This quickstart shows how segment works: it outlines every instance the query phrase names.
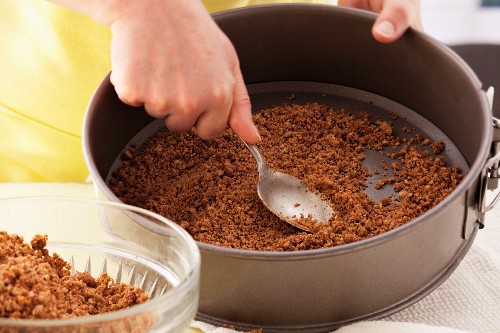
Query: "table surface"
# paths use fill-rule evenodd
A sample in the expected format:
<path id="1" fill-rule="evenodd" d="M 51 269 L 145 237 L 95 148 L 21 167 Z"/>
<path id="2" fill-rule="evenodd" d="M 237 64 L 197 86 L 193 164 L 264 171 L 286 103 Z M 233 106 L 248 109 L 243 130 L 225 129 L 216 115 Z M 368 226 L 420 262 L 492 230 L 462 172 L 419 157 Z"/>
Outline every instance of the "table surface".
<path id="1" fill-rule="evenodd" d="M 500 207 L 498 205 L 486 214 L 486 227 L 479 232 L 471 248 L 459 266 L 445 282 L 429 295 L 415 304 L 381 321 L 356 325 L 350 328 L 346 328 L 345 332 L 371 332 L 376 328 L 378 332 L 413 332 L 410 327 L 418 328 L 415 332 L 423 332 L 423 326 L 417 324 L 425 324 L 426 332 L 444 332 L 443 328 L 450 332 L 457 330 L 476 332 L 495 333 L 500 332 Z M 0 183 L 0 198 L 27 196 L 67 196 L 95 198 L 95 192 L 92 184 L 70 183 Z M 199 322 L 194 322 L 192 331 L 219 332 L 235 332 L 224 328 L 218 328 Z"/>

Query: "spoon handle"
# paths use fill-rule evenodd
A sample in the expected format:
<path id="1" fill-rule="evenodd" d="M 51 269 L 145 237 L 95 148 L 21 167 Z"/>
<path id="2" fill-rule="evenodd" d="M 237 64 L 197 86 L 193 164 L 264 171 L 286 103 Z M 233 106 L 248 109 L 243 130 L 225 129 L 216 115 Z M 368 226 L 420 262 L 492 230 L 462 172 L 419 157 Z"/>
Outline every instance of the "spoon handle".
<path id="1" fill-rule="evenodd" d="M 243 140 L 242 140 L 246 146 L 250 151 L 254 157 L 256 161 L 259 172 L 262 172 L 263 170 L 267 170 L 268 168 L 267 162 L 265 158 L 257 147 L 257 146 L 253 144 L 249 144 Z"/>

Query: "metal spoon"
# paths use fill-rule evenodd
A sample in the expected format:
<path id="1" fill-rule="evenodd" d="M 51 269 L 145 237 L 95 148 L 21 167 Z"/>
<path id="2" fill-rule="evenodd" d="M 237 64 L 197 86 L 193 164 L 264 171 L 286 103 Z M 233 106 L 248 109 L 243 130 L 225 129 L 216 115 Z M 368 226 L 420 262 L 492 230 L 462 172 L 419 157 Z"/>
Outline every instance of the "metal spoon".
<path id="1" fill-rule="evenodd" d="M 333 213 L 333 209 L 317 194 L 312 192 L 305 183 L 294 177 L 280 172 L 273 171 L 268 165 L 265 158 L 256 146 L 243 141 L 256 160 L 259 173 L 259 181 L 257 187 L 257 192 L 264 205 L 273 213 L 283 220 L 300 229 L 311 232 L 308 228 L 302 224 L 298 223 L 298 219 L 302 217 L 306 218 L 310 216 L 314 220 L 320 223 L 325 223 L 329 220 Z"/>

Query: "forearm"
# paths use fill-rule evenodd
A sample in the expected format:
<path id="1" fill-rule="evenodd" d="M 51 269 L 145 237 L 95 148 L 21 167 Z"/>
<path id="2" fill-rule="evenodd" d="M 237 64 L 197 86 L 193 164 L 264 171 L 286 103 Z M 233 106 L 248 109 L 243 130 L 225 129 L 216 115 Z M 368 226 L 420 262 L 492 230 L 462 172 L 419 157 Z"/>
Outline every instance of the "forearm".
<path id="1" fill-rule="evenodd" d="M 121 17 L 132 15 L 137 15 L 142 13 L 153 12 L 158 8 L 167 9 L 174 16 L 176 12 L 181 12 L 185 15 L 190 13 L 204 11 L 204 4 L 199 0 L 184 0 L 180 1 L 176 0 L 91 0 L 47 0 L 47 1 L 90 17 L 105 26 L 110 26 Z"/>
<path id="2" fill-rule="evenodd" d="M 109 15 L 105 13 L 111 12 L 113 7 L 118 6 L 118 3 L 122 2 L 125 3 L 129 1 L 115 0 L 51 0 L 47 0 L 47 1 L 71 10 L 85 15 L 91 17 L 100 23 L 108 26 L 106 18 Z"/>

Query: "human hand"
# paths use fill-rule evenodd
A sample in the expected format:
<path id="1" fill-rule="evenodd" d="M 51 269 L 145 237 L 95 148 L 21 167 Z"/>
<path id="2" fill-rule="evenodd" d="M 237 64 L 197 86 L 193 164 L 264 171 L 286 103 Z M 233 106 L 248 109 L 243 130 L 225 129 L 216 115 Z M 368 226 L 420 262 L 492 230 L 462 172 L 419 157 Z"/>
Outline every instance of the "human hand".
<path id="1" fill-rule="evenodd" d="M 112 32 L 111 53 L 112 68 L 111 80 L 120 99 L 126 103 L 135 106 L 143 105 L 148 113 L 157 118 L 164 118 L 168 129 L 175 132 L 190 131 L 194 126 L 198 135 L 205 140 L 218 137 L 228 124 L 244 140 L 250 143 L 257 143 L 260 139 L 257 129 L 252 121 L 251 106 L 239 66 L 239 61 L 233 45 L 212 19 L 201 2 L 197 0 L 167 1 L 158 0 L 141 1 L 113 0 L 103 2 L 99 0 L 94 1 L 93 16 L 100 22 L 110 27 Z"/>
<path id="2" fill-rule="evenodd" d="M 384 43 L 389 43 L 394 41 L 401 37 L 408 27 L 413 27 L 423 31 L 420 8 L 420 0 L 338 0 L 338 5 L 358 8 L 372 11 L 379 14 L 372 28 L 372 34 L 377 41 Z"/>

